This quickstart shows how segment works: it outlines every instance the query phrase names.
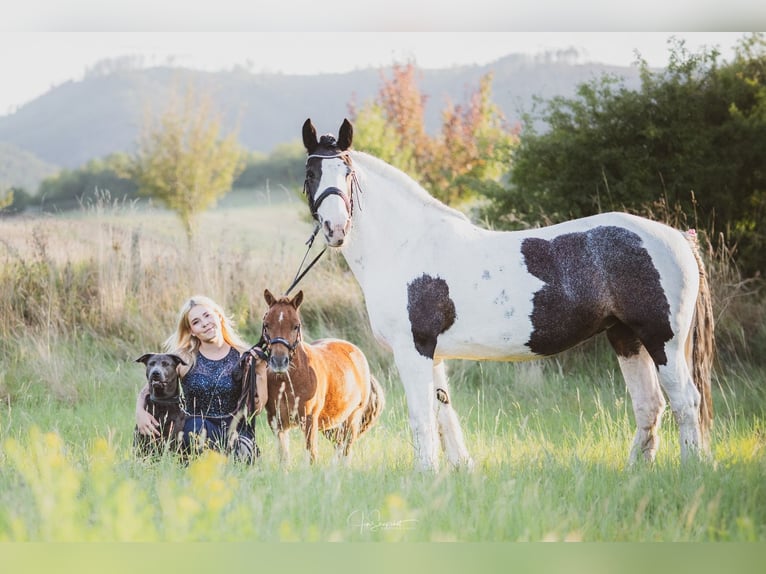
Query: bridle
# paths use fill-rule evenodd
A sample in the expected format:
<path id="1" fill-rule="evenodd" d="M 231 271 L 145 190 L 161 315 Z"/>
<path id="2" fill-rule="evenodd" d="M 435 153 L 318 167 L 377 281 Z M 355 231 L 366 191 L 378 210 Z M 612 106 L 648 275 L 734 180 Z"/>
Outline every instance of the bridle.
<path id="1" fill-rule="evenodd" d="M 360 191 L 359 183 L 348 152 L 342 152 L 333 155 L 309 154 L 307 157 L 306 167 L 308 168 L 308 160 L 315 158 L 322 160 L 329 159 L 342 159 L 347 166 L 349 170 L 347 177 L 350 181 L 350 193 L 335 187 L 329 187 L 325 189 L 316 197 L 310 193 L 308 177 L 304 182 L 304 192 L 307 197 L 311 213 L 313 218 L 318 221 L 318 210 L 324 200 L 333 195 L 340 197 L 343 200 L 350 218 L 353 216 L 354 206 L 354 191 Z"/>
<path id="2" fill-rule="evenodd" d="M 309 154 L 306 161 L 306 168 L 308 168 L 308 161 L 313 158 L 323 159 L 341 158 L 350 170 L 346 177 L 350 179 L 350 193 L 335 187 L 329 187 L 324 190 L 316 197 L 310 192 L 308 177 L 304 180 L 304 192 L 307 197 L 309 208 L 316 225 L 310 237 L 306 242 L 307 250 L 292 282 L 285 292 L 286 297 L 292 290 L 318 261 L 327 249 L 326 245 L 314 258 L 307 267 L 303 267 L 314 240 L 320 229 L 318 210 L 324 200 L 333 195 L 340 197 L 344 203 L 350 219 L 353 215 L 354 207 L 354 192 L 358 196 L 361 189 L 357 176 L 348 153 L 342 152 L 331 155 Z"/>
<path id="3" fill-rule="evenodd" d="M 302 332 L 300 322 L 298 328 L 298 334 L 295 341 L 291 343 L 286 339 L 282 337 L 278 337 L 270 338 L 265 323 L 266 315 L 264 315 L 261 339 L 265 344 L 267 354 L 271 355 L 271 347 L 274 345 L 282 345 L 288 349 L 289 360 L 292 360 L 294 353 L 302 339 Z"/>

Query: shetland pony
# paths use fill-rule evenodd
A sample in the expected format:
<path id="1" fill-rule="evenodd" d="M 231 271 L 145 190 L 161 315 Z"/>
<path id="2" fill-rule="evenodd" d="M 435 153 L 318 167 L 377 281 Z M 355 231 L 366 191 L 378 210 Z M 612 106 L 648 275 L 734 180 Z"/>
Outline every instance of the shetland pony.
<path id="1" fill-rule="evenodd" d="M 322 339 L 309 343 L 303 342 L 299 308 L 303 300 L 303 292 L 299 291 L 293 298 L 284 297 L 276 299 L 267 288 L 263 295 L 269 307 L 264 317 L 262 337 L 268 352 L 268 399 L 265 406 L 269 424 L 278 437 L 282 459 L 286 461 L 288 454 L 287 430 L 298 425 L 303 431 L 311 462 L 315 462 L 318 454 L 318 430 L 335 444 L 337 455 L 349 456 L 353 443 L 375 423 L 384 405 L 384 396 L 378 381 L 371 375 L 367 359 L 359 348 L 347 341 L 336 339 Z"/>
<path id="2" fill-rule="evenodd" d="M 463 214 L 440 203 L 403 172 L 370 155 L 352 150 L 353 126 L 345 119 L 337 136 L 318 136 L 310 118 L 303 125 L 303 142 L 308 153 L 304 187 L 311 212 L 328 245 L 341 251 L 362 289 L 372 329 L 378 340 L 392 350 L 406 394 L 417 464 L 424 469 L 437 468 L 439 437 L 451 465 L 472 465 L 449 391 L 443 360 L 451 358 L 512 361 L 552 356 L 604 331 L 615 351 L 632 400 L 637 429 L 628 460 L 653 460 L 658 446 L 658 433 L 666 395 L 678 425 L 682 460 L 708 452 L 708 433 L 712 418 L 710 375 L 714 343 L 711 298 L 694 233 L 683 233 L 663 224 L 623 213 L 606 213 L 538 229 L 510 232 L 490 231 L 473 225 Z"/>

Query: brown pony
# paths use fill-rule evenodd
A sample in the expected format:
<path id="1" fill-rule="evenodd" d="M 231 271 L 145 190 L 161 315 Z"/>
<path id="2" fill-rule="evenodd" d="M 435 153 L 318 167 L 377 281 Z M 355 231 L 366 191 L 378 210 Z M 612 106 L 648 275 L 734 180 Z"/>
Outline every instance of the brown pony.
<path id="1" fill-rule="evenodd" d="M 269 424 L 279 438 L 281 458 L 286 461 L 288 454 L 287 430 L 298 425 L 303 431 L 311 462 L 315 462 L 318 452 L 318 430 L 336 445 L 336 453 L 348 456 L 352 445 L 356 439 L 374 424 L 384 405 L 384 396 L 377 380 L 371 375 L 367 359 L 359 348 L 347 341 L 336 339 L 321 339 L 309 344 L 301 341 L 301 323 L 299 308 L 303 300 L 303 292 L 299 291 L 292 299 L 285 297 L 276 299 L 267 288 L 263 294 L 269 307 L 263 319 L 263 338 L 268 350 L 268 398 L 265 406 Z"/>

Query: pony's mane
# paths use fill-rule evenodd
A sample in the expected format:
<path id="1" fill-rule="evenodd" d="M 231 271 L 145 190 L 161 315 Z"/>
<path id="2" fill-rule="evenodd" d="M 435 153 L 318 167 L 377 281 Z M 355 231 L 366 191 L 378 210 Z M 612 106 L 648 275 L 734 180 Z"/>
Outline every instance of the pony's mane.
<path id="1" fill-rule="evenodd" d="M 432 196 L 419 184 L 411 177 L 399 169 L 378 158 L 367 153 L 355 150 L 351 152 L 354 163 L 358 163 L 362 169 L 376 174 L 387 179 L 395 180 L 410 193 L 431 207 L 441 210 L 445 213 L 464 220 L 469 221 L 468 217 L 460 211 L 448 206 Z M 361 185 L 364 190 L 364 182 L 362 178 Z"/>

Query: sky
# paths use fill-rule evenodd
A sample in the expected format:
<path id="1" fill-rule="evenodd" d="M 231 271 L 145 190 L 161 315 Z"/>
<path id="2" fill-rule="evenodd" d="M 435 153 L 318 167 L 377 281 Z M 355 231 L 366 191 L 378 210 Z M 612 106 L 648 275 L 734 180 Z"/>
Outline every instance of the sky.
<path id="1" fill-rule="evenodd" d="M 669 36 L 685 38 L 690 49 L 696 50 L 702 45 L 719 47 L 725 59 L 744 30 L 766 29 L 766 3 L 749 0 L 644 0 L 640 3 L 615 0 L 397 0 L 292 0 L 108 0 L 0 0 L 0 115 L 6 115 L 65 81 L 81 79 L 86 69 L 102 59 L 140 55 L 145 65 L 172 64 L 196 69 L 213 70 L 244 66 L 254 72 L 279 72 L 289 74 L 332 73 L 412 61 L 421 68 L 443 68 L 459 65 L 489 63 L 510 53 L 535 54 L 551 50 L 577 49 L 581 60 L 629 66 L 636 61 L 636 51 L 653 66 L 666 66 Z"/>
<path id="2" fill-rule="evenodd" d="M 7 114 L 65 81 L 82 79 L 85 70 L 102 59 L 139 55 L 145 65 L 175 65 L 212 71 L 243 66 L 255 72 L 275 72 L 289 74 L 339 73 L 367 67 L 379 67 L 412 61 L 422 68 L 446 68 L 458 65 L 489 63 L 511 53 L 536 54 L 551 50 L 577 49 L 580 62 L 590 61 L 629 66 L 636 62 L 636 51 L 653 66 L 667 65 L 668 39 L 672 36 L 685 39 L 689 48 L 695 50 L 704 45 L 718 47 L 725 59 L 733 53 L 733 47 L 744 32 L 535 32 L 380 32 L 376 33 L 344 32 L 334 33 L 327 57 L 317 55 L 317 51 L 328 44 L 328 34 L 312 32 L 67 32 L 13 31 L 0 34 L 0 75 L 3 79 L 0 95 L 0 115 Z"/>

